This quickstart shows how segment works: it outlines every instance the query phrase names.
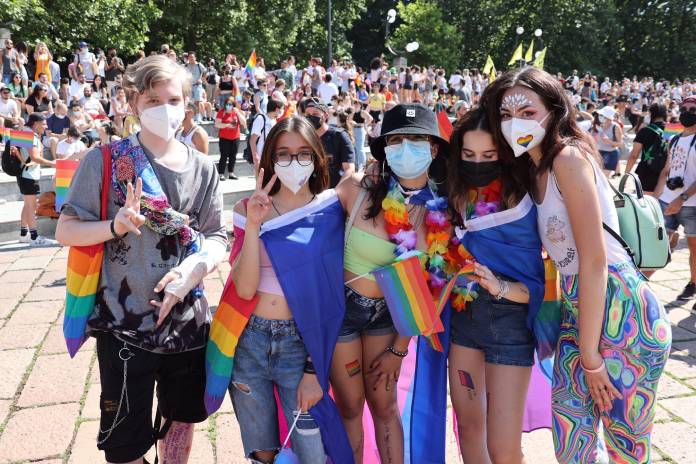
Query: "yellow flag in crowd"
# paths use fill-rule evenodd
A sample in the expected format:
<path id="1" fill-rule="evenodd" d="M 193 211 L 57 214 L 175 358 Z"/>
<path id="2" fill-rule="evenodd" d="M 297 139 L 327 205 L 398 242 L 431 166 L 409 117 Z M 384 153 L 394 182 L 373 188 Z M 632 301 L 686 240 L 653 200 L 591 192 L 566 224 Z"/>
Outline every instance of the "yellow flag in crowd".
<path id="1" fill-rule="evenodd" d="M 530 43 L 529 47 L 525 55 L 525 60 L 527 63 L 531 63 L 533 61 L 534 57 L 533 53 L 534 47 L 534 38 Z"/>
<path id="2" fill-rule="evenodd" d="M 491 66 L 490 70 L 489 79 L 489 83 L 492 83 L 496 78 L 496 71 L 495 66 Z"/>
<path id="3" fill-rule="evenodd" d="M 523 56 L 523 43 L 520 43 L 519 45 L 513 54 L 513 55 L 508 64 L 508 66 L 512 66 L 513 65 L 520 60 L 522 60 Z"/>
<path id="4" fill-rule="evenodd" d="M 543 69 L 544 65 L 545 55 L 547 50 L 546 46 L 537 56 L 533 63 L 534 67 L 536 67 L 540 69 Z"/>
<path id="5" fill-rule="evenodd" d="M 490 55 L 488 55 L 487 58 L 486 62 L 482 71 L 482 74 L 488 74 L 490 71 L 494 66 L 493 61 Z"/>

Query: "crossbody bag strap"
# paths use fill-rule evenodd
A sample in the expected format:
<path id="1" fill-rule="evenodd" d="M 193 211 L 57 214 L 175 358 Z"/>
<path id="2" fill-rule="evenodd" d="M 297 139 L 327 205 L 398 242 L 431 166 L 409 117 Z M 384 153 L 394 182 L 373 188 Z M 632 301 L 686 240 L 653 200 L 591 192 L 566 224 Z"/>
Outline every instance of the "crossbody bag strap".
<path id="1" fill-rule="evenodd" d="M 361 187 L 357 197 L 345 226 L 344 241 L 344 249 L 348 240 L 348 236 L 354 222 L 355 218 L 360 210 L 363 203 L 367 195 L 367 190 Z"/>
<path id="2" fill-rule="evenodd" d="M 101 151 L 103 159 L 102 178 L 101 203 L 101 207 L 100 216 L 101 220 L 106 220 L 107 216 L 109 192 L 111 187 L 112 163 L 111 145 L 101 145 Z"/>

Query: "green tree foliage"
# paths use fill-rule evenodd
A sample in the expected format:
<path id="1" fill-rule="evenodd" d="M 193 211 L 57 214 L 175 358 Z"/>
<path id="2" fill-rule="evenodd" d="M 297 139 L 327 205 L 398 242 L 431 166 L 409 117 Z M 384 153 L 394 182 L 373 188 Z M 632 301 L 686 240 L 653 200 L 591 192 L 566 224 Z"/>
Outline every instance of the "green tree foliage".
<path id="1" fill-rule="evenodd" d="M 397 27 L 390 39 L 398 49 L 403 50 L 408 42 L 419 41 L 419 47 L 415 52 L 408 54 L 409 62 L 422 65 L 436 64 L 451 69 L 459 66 L 461 62 L 460 57 L 461 37 L 455 26 L 445 21 L 441 6 L 435 0 L 416 0 L 409 3 L 399 2 L 397 8 L 398 15 L 403 22 Z"/>
<path id="2" fill-rule="evenodd" d="M 142 48 L 147 40 L 150 29 L 149 25 L 160 16 L 161 12 L 152 0 L 0 0 L 0 22 L 12 22 L 10 26 L 15 40 L 31 43 L 37 40 L 44 41 L 57 54 L 70 52 L 80 40 L 86 40 L 92 45 L 104 47 L 115 46 L 127 54 L 132 53 Z"/>

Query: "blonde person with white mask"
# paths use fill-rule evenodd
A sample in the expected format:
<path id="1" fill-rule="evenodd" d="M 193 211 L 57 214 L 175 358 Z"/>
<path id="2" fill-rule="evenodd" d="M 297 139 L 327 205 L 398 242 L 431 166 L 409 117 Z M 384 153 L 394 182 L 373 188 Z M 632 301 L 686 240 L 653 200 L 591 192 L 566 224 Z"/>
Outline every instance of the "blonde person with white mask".
<path id="1" fill-rule="evenodd" d="M 559 271 L 562 301 L 560 332 L 556 347 L 552 387 L 552 422 L 556 459 L 562 464 L 606 462 L 617 463 L 651 463 L 651 434 L 656 404 L 656 388 L 670 351 L 671 327 L 664 308 L 615 235 L 620 227 L 613 200 L 614 194 L 598 163 L 598 154 L 592 139 L 577 126 L 575 110 L 557 79 L 542 70 L 527 67 L 500 75 L 486 90 L 482 99 L 486 102 L 500 157 L 513 164 L 513 174 L 531 193 L 537 205 L 537 226 L 543 245 Z"/>
<path id="2" fill-rule="evenodd" d="M 606 106 L 598 111 L 598 116 L 600 125 L 597 130 L 597 146 L 603 161 L 603 169 L 604 173 L 608 178 L 613 171 L 615 173 L 619 172 L 620 147 L 623 146 L 623 132 L 619 124 L 615 122 L 616 110 L 611 106 Z"/>
<path id="3" fill-rule="evenodd" d="M 105 243 L 98 293 L 84 334 L 96 338 L 101 387 L 101 420 L 97 443 L 107 462 L 141 464 L 147 451 L 156 443 L 162 462 L 182 464 L 187 462 L 192 446 L 194 424 L 207 418 L 203 397 L 205 382 L 205 348 L 212 316 L 200 282 L 225 258 L 227 242 L 217 175 L 210 159 L 180 142 L 174 136 L 184 117 L 184 101 L 190 90 L 190 82 L 184 70 L 166 57 L 159 55 L 145 58 L 127 68 L 123 83 L 143 129 L 124 139 L 90 151 L 80 163 L 57 226 L 56 237 L 62 245 L 85 246 Z M 104 182 L 108 183 L 107 220 L 100 220 L 101 193 Z M 155 385 L 157 389 L 157 416 L 154 429 L 151 415 Z M 103 175 L 104 161 L 110 159 L 112 168 Z"/>

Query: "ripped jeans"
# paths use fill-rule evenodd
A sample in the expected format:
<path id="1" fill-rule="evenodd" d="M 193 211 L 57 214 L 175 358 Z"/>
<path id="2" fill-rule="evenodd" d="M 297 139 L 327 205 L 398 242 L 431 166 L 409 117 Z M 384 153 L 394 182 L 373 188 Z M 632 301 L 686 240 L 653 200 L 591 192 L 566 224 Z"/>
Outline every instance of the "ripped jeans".
<path id="1" fill-rule="evenodd" d="M 297 408 L 297 388 L 304 374 L 304 368 L 307 352 L 294 320 L 270 320 L 252 315 L 240 338 L 236 351 L 232 380 L 229 389 L 241 433 L 245 455 L 252 460 L 254 451 L 272 451 L 280 449 L 279 424 L 274 387 L 277 389 L 288 430 L 292 426 Z M 306 413 L 301 416 L 291 437 L 292 448 L 303 464 L 326 464 L 326 458 L 319 428 L 311 416 Z"/>

